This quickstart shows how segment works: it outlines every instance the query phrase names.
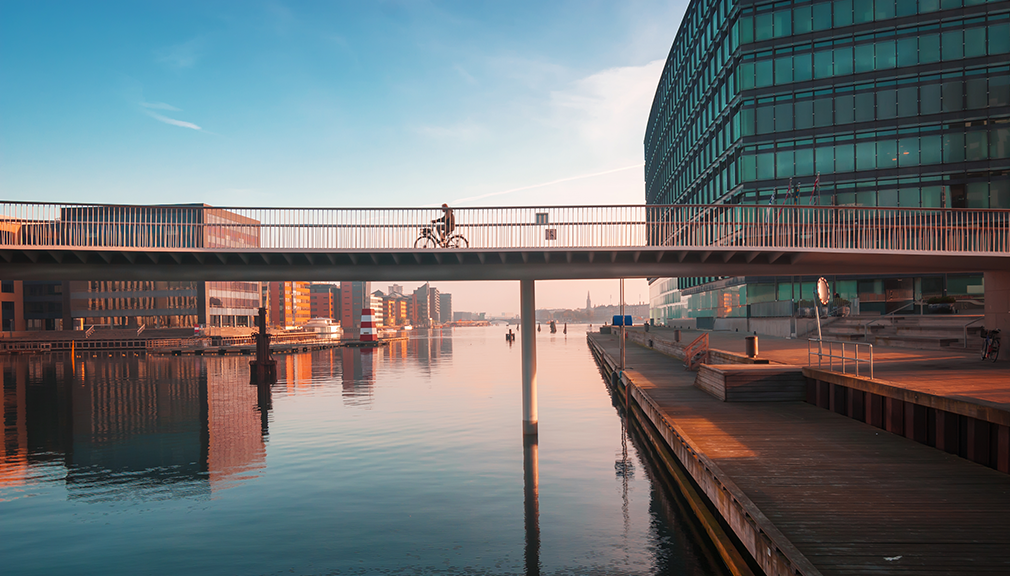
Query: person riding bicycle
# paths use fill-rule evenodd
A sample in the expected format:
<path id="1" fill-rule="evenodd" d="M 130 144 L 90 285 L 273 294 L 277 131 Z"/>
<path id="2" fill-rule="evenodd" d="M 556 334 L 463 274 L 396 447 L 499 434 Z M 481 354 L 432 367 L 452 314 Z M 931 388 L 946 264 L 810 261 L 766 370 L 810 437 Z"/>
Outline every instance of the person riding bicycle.
<path id="1" fill-rule="evenodd" d="M 435 228 L 439 233 L 443 243 L 455 229 L 455 220 L 453 211 L 447 204 L 443 203 L 441 207 L 444 215 L 440 218 L 432 220 L 432 224 L 436 224 Z"/>

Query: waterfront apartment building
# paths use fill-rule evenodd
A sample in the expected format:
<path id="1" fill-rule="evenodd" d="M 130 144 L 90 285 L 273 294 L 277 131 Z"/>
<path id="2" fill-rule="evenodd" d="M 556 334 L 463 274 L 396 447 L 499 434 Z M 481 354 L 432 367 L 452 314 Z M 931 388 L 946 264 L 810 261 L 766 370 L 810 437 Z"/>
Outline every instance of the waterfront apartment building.
<path id="1" fill-rule="evenodd" d="M 0 332 L 13 332 L 25 330 L 25 324 L 23 300 L 23 282 L 19 281 L 3 280 L 0 283 Z"/>
<path id="2" fill-rule="evenodd" d="M 371 282 L 340 282 L 341 308 L 340 322 L 345 337 L 357 338 L 360 334 L 361 316 L 361 310 L 371 306 Z"/>
<path id="3" fill-rule="evenodd" d="M 268 315 L 270 325 L 278 327 L 289 328 L 301 327 L 311 319 L 311 297 L 308 282 L 288 281 L 290 282 L 269 282 L 269 294 Z"/>
<path id="4" fill-rule="evenodd" d="M 340 289 L 338 285 L 325 283 L 314 283 L 310 285 L 310 296 L 311 300 L 310 305 L 312 318 L 328 318 L 335 321 L 339 321 L 340 317 Z"/>
<path id="5" fill-rule="evenodd" d="M 439 317 L 440 323 L 445 324 L 453 321 L 452 304 L 452 295 L 449 293 L 439 293 Z"/>
<path id="6" fill-rule="evenodd" d="M 693 0 L 688 7 L 659 82 L 644 139 L 646 195 L 648 204 L 796 204 L 941 208 L 1010 208 L 1010 1 L 959 0 L 837 0 L 831 1 Z M 790 315 L 798 301 L 811 299 L 816 278 L 659 278 L 650 283 L 651 317 L 659 323 L 688 320 L 712 328 L 722 319 Z M 981 305 L 982 274 L 953 275 L 831 278 L 832 290 L 864 311 L 885 313 L 933 296 L 955 296 L 964 307 Z"/>

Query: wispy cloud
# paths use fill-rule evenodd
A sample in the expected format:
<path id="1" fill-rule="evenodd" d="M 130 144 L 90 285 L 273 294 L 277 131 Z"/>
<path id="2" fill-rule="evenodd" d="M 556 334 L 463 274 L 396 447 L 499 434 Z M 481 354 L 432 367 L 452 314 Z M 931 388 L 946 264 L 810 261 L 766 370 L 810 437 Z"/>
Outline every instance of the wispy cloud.
<path id="1" fill-rule="evenodd" d="M 185 42 L 164 48 L 156 51 L 155 54 L 158 61 L 171 67 L 180 69 L 193 67 L 200 56 L 204 43 L 202 39 L 198 38 L 194 38 Z"/>
<path id="2" fill-rule="evenodd" d="M 507 190 L 457 199 L 451 203 L 455 205 L 502 195 L 549 186 L 572 181 L 591 178 L 619 172 L 643 167 L 645 163 L 641 163 L 633 165 L 597 172 L 558 179 L 546 182 L 524 186 Z"/>
<path id="3" fill-rule="evenodd" d="M 140 106 L 145 108 L 152 109 L 164 110 L 173 111 L 181 111 L 181 109 L 175 107 L 169 104 L 161 102 L 141 102 Z"/>
<path id="4" fill-rule="evenodd" d="M 201 127 L 193 123 L 170 118 L 149 110 L 145 110 L 145 113 L 151 117 L 161 122 L 172 125 L 191 129 L 201 131 Z"/>

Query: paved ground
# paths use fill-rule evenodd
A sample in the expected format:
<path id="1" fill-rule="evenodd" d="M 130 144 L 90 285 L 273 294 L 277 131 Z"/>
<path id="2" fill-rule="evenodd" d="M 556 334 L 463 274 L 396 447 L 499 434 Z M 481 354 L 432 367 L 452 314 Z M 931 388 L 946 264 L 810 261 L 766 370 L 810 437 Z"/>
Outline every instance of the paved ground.
<path id="1" fill-rule="evenodd" d="M 676 425 L 697 451 L 709 457 L 754 502 L 764 515 L 823 575 L 892 574 L 1010 574 L 1010 476 L 803 402 L 725 403 L 693 387 L 695 373 L 685 371 L 681 361 L 635 344 L 627 345 L 627 375 L 658 404 L 668 420 Z M 947 353 L 941 361 L 926 351 L 896 351 L 886 353 L 885 363 L 908 366 L 925 376 L 930 362 L 956 366 L 970 357 Z M 806 343 L 761 337 L 762 356 L 798 364 L 797 350 Z M 712 333 L 712 347 L 742 352 L 743 334 Z M 590 336 L 612 356 L 620 355 L 617 337 L 595 334 Z M 919 356 L 920 364 L 905 361 Z"/>
<path id="2" fill-rule="evenodd" d="M 966 349 L 919 350 L 878 346 L 874 347 L 874 377 L 910 389 L 971 401 L 976 401 L 1010 410 L 1010 345 L 1005 345 L 997 362 L 981 361 L 978 354 L 982 344 L 980 338 L 977 347 Z M 759 356 L 778 363 L 807 365 L 807 340 L 778 338 L 759 334 Z M 745 333 L 714 331 L 709 333 L 710 347 L 740 354 L 745 353 Z M 673 341 L 673 329 L 652 327 L 654 335 Z M 688 343 L 703 332 L 682 329 L 681 342 Z M 861 367 L 860 375 L 866 375 Z"/>

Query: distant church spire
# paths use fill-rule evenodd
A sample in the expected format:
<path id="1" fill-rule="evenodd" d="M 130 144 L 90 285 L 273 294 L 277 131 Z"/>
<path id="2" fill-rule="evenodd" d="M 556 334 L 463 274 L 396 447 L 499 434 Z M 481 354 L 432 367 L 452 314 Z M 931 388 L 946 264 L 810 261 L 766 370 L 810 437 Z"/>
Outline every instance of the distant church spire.
<path id="1" fill-rule="evenodd" d="M 587 291 L 587 297 L 586 306 L 587 312 L 591 311 L 592 307 L 590 295 L 589 291 Z"/>

